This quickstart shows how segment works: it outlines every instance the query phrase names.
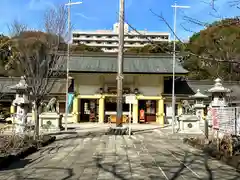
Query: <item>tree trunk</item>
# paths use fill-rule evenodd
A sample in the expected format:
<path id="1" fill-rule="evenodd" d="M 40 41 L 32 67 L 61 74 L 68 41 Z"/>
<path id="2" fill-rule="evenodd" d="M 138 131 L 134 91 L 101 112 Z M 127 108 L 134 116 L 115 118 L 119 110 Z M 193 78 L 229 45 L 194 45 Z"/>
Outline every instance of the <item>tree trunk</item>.
<path id="1" fill-rule="evenodd" d="M 39 138 L 40 131 L 39 122 L 39 117 L 38 106 L 35 100 L 34 99 L 33 104 L 32 111 L 35 122 L 34 138 L 35 140 Z"/>

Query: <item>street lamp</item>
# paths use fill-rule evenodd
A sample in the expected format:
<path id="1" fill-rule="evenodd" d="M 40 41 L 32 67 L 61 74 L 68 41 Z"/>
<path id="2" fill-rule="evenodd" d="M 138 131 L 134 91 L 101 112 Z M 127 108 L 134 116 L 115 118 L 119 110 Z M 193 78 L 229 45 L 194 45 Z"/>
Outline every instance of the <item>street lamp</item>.
<path id="1" fill-rule="evenodd" d="M 66 105 L 65 110 L 65 131 L 67 131 L 67 126 L 68 110 L 68 96 L 69 78 L 70 80 L 69 73 L 69 69 L 70 53 L 70 48 L 71 32 L 70 33 L 71 25 L 71 6 L 74 5 L 82 4 L 82 2 L 71 2 L 71 0 L 69 0 L 67 4 L 64 5 L 68 6 L 68 29 L 69 39 L 67 53 L 66 72 L 66 100 L 65 107 Z"/>
<path id="2" fill-rule="evenodd" d="M 170 7 L 173 7 L 174 9 L 174 33 L 173 50 L 173 60 L 172 69 L 173 73 L 172 82 L 172 133 L 176 132 L 175 131 L 174 129 L 175 119 L 175 100 L 176 102 L 175 97 L 175 71 L 176 55 L 176 29 L 177 13 L 177 8 L 184 8 L 182 9 L 190 8 L 190 6 L 181 6 L 177 5 L 176 1 L 175 4 Z"/>

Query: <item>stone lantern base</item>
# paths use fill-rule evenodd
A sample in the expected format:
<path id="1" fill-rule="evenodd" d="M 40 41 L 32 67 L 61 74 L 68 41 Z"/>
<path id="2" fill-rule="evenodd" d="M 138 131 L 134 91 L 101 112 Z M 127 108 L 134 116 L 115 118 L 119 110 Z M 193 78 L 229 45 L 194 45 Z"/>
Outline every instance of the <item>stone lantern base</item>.
<path id="1" fill-rule="evenodd" d="M 58 114 L 59 113 L 51 112 L 44 112 L 39 115 L 40 126 L 42 130 L 46 130 L 51 131 L 61 130 L 62 128 L 62 122 L 63 116 Z"/>
<path id="2" fill-rule="evenodd" d="M 184 114 L 178 117 L 179 125 L 179 133 L 202 133 L 201 129 L 200 128 L 200 119 L 195 115 L 188 114 Z"/>

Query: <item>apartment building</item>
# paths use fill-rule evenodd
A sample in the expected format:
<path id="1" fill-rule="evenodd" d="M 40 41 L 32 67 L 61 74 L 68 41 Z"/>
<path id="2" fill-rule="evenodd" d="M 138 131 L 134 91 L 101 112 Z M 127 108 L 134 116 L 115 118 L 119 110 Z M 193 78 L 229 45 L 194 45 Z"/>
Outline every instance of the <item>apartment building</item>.
<path id="1" fill-rule="evenodd" d="M 100 47 L 105 52 L 117 52 L 118 48 L 119 23 L 115 23 L 113 26 L 113 30 L 107 30 L 85 31 L 73 31 L 72 34 L 72 43 L 75 44 L 83 44 L 94 47 Z M 130 31 L 129 28 L 128 24 L 125 24 L 124 27 L 125 38 L 125 42 L 124 46 L 126 50 L 126 48 L 137 47 L 142 47 L 150 43 L 151 42 L 163 42 L 170 41 L 170 33 L 166 32 L 157 32 L 141 31 L 135 32 L 137 31 Z"/>

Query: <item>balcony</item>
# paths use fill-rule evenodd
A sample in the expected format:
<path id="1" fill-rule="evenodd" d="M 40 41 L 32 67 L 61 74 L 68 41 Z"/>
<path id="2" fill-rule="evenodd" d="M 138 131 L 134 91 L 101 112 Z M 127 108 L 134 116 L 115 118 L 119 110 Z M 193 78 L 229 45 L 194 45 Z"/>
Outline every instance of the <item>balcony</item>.
<path id="1" fill-rule="evenodd" d="M 103 36 L 99 37 L 92 36 L 88 37 L 84 37 L 80 36 L 81 37 L 73 37 L 74 40 L 89 41 L 118 41 L 118 37 L 116 36 L 117 37 L 108 38 Z"/>
<path id="2" fill-rule="evenodd" d="M 135 36 L 137 37 L 132 37 L 126 36 L 125 39 L 126 42 L 146 42 L 150 41 L 163 42 L 163 41 L 165 42 L 170 40 L 169 38 L 165 37 L 149 37 L 151 36 L 142 37 L 138 36 L 140 37 Z M 81 36 L 79 37 L 73 37 L 73 40 L 88 41 L 109 42 L 107 41 L 112 42 L 118 42 L 118 37 L 116 36 L 112 36 L 114 37 L 110 38 L 104 36 L 98 37 L 94 36 L 86 37 Z"/>
<path id="3" fill-rule="evenodd" d="M 104 47 L 111 48 L 117 48 L 118 46 L 118 42 L 117 44 L 113 44 L 99 43 L 84 43 L 89 46 L 99 47 L 103 47 L 104 49 Z M 144 47 L 142 46 L 147 45 L 147 43 L 143 44 L 138 43 L 136 44 L 126 44 L 123 46 L 127 48 L 132 47 Z"/>

